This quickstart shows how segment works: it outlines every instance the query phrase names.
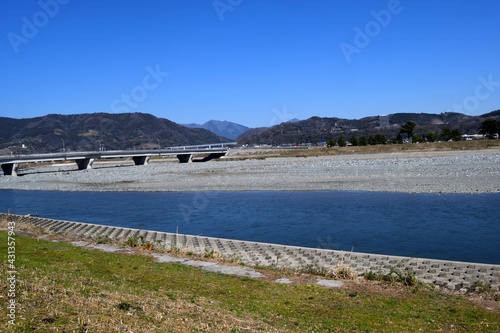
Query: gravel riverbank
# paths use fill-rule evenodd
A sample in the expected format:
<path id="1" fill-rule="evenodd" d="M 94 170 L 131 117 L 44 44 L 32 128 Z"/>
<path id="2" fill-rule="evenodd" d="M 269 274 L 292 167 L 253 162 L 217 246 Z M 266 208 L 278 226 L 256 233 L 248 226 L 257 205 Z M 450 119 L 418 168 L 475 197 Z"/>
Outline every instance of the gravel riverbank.
<path id="1" fill-rule="evenodd" d="M 21 177 L 0 176 L 0 189 L 80 191 L 225 191 L 318 190 L 373 191 L 417 193 L 483 193 L 500 192 L 500 148 L 472 151 L 436 151 L 356 155 L 341 155 L 310 157 L 298 157 L 213 161 L 202 163 L 181 164 L 172 159 L 168 160 L 155 160 L 147 166 L 134 166 L 132 161 L 95 161 L 93 170 L 77 171 L 76 164 L 58 164 L 41 166 L 29 165 L 27 169 L 20 169 Z M 238 154 L 237 150 L 232 150 L 229 156 Z"/>

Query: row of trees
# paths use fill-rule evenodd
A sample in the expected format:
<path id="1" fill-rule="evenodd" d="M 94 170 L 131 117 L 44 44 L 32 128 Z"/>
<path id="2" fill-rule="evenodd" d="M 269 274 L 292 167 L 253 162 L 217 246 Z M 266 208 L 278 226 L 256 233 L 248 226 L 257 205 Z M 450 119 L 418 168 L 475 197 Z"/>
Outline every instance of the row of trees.
<path id="1" fill-rule="evenodd" d="M 408 141 L 417 142 L 425 142 L 448 141 L 452 140 L 455 141 L 461 141 L 462 137 L 460 130 L 456 129 L 451 130 L 448 128 L 443 128 L 441 132 L 442 133 L 438 133 L 433 131 L 428 131 L 427 134 L 421 135 L 414 135 L 413 133 L 417 123 L 411 122 L 413 121 L 409 121 L 402 125 L 400 130 L 400 134 L 407 134 Z"/>
<path id="2" fill-rule="evenodd" d="M 385 144 L 391 143 L 392 144 L 402 144 L 404 140 L 400 132 L 395 138 L 388 139 L 384 134 L 371 135 L 367 137 L 362 136 L 358 139 L 355 135 L 346 141 L 341 135 L 337 140 L 332 139 L 327 142 L 328 147 L 337 146 L 342 147 L 346 146 L 348 142 L 354 146 L 361 146 Z M 408 135 L 408 141 L 423 143 L 424 142 L 448 141 L 452 140 L 455 141 L 459 141 L 462 139 L 462 135 L 458 129 L 450 130 L 449 128 L 445 128 L 439 133 L 431 131 L 424 135 Z"/>
<path id="3" fill-rule="evenodd" d="M 371 135 L 367 137 L 361 136 L 359 139 L 354 136 L 347 140 L 340 136 L 337 140 L 333 139 L 329 140 L 326 144 L 330 147 L 335 146 L 344 147 L 349 143 L 354 146 L 360 146 L 384 144 L 392 143 L 393 144 L 400 144 L 404 142 L 402 134 L 405 134 L 408 142 L 421 143 L 426 142 L 449 141 L 459 141 L 463 138 L 460 130 L 456 129 L 443 128 L 440 133 L 433 131 L 429 131 L 425 134 L 421 135 L 414 134 L 416 123 L 409 121 L 401 126 L 400 133 L 394 138 L 389 139 L 383 134 Z M 493 119 L 486 119 L 482 124 L 480 132 L 489 138 L 493 138 L 500 133 L 500 121 Z"/>
<path id="4" fill-rule="evenodd" d="M 340 147 L 346 146 L 348 141 L 352 146 L 362 146 L 382 144 L 387 144 L 389 141 L 384 134 L 379 134 L 375 135 L 370 135 L 367 139 L 365 136 L 361 136 L 359 139 L 353 135 L 347 142 L 341 135 L 338 140 L 332 139 L 327 142 L 327 145 L 330 147 L 338 145 Z M 400 138 L 401 143 L 404 141 Z"/>

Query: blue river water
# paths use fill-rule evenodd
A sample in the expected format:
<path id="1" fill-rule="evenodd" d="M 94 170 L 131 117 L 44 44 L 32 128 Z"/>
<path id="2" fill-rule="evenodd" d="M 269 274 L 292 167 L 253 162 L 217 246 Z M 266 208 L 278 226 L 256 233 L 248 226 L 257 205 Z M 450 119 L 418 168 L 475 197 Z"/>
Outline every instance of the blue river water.
<path id="1" fill-rule="evenodd" d="M 0 190 L 0 211 L 18 214 L 30 214 L 48 218 L 169 232 L 244 240 L 309 247 L 404 256 L 495 264 L 500 264 L 500 194 L 411 194 L 368 192 L 284 192 L 73 192 Z"/>

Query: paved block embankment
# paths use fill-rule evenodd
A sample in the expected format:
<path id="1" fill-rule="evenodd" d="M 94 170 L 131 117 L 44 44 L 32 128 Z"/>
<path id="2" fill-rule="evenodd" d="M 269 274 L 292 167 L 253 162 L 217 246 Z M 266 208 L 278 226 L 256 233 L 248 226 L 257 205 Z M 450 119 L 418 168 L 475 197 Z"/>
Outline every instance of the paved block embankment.
<path id="1" fill-rule="evenodd" d="M 416 258 L 371 254 L 299 247 L 197 236 L 160 232 L 58 220 L 29 216 L 24 216 L 8 214 L 0 214 L 0 218 L 10 221 L 28 223 L 46 232 L 61 234 L 71 234 L 85 238 L 107 237 L 116 241 L 125 241 L 129 238 L 142 236 L 144 240 L 167 248 L 174 247 L 202 254 L 212 250 L 229 258 L 236 258 L 249 266 L 257 266 L 284 267 L 294 269 L 305 268 L 309 266 L 333 269 L 341 265 L 346 265 L 361 276 L 369 271 L 386 274 L 395 269 L 401 271 L 407 269 L 415 273 L 416 278 L 420 281 L 434 284 L 454 290 L 473 287 L 477 281 L 481 281 L 495 290 L 500 290 L 500 265 L 496 265 Z"/>

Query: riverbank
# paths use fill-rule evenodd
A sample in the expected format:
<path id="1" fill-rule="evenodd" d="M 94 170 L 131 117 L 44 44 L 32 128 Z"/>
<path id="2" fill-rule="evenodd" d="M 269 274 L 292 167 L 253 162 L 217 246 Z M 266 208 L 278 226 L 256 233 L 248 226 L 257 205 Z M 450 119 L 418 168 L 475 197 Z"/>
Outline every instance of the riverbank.
<path id="1" fill-rule="evenodd" d="M 484 290 L 462 294 L 453 293 L 424 284 L 408 286 L 401 283 L 358 280 L 344 280 L 341 286 L 331 288 L 316 284 L 317 276 L 285 270 L 259 270 L 268 278 L 254 278 L 231 276 L 207 271 L 180 263 L 165 263 L 155 260 L 151 251 L 126 248 L 121 251 L 103 252 L 103 238 L 95 239 L 94 249 L 81 247 L 80 240 L 56 234 L 45 235 L 36 228 L 29 231 L 18 231 L 19 223 L 16 227 L 16 264 L 15 303 L 15 317 L 11 330 L 16 332 L 60 329 L 64 331 L 134 331 L 141 332 L 164 331 L 174 332 L 197 331 L 238 332 L 256 331 L 275 332 L 291 332 L 344 330 L 361 331 L 452 331 L 499 330 L 497 294 Z M 0 257 L 6 262 L 7 242 L 0 245 Z M 206 266 L 214 265 L 216 260 L 205 257 Z M 0 323 L 7 327 L 8 316 L 2 316 Z M 7 238 L 7 232 L 0 230 L 0 237 Z"/>
<path id="2" fill-rule="evenodd" d="M 244 149 L 232 149 L 227 156 L 221 160 L 202 163 L 179 164 L 173 159 L 156 159 L 146 166 L 135 166 L 132 161 L 96 161 L 92 170 L 78 171 L 75 164 L 71 163 L 39 166 L 27 165 L 20 169 L 21 177 L 0 176 L 0 189 L 75 191 L 276 191 L 296 191 L 325 190 L 394 192 L 415 193 L 500 193 L 500 147 L 493 147 L 488 149 L 477 150 L 423 151 L 403 151 L 367 154 L 317 155 L 300 157 L 278 157 L 271 151 Z"/>

